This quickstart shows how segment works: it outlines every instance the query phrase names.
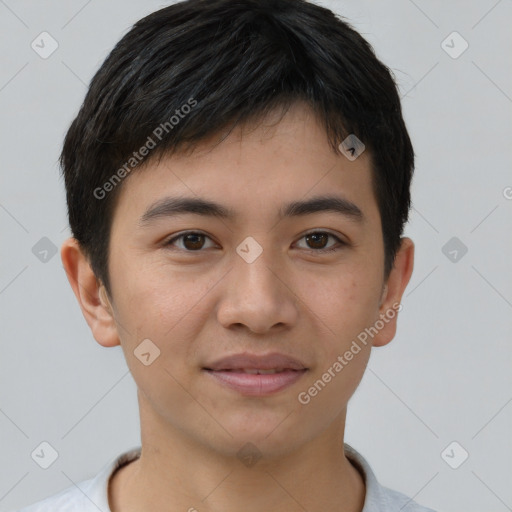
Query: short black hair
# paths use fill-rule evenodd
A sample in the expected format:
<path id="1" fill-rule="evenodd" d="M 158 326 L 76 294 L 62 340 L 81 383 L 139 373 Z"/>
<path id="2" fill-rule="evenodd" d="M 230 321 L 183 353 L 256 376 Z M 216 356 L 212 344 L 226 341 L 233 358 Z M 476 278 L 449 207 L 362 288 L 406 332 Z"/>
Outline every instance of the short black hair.
<path id="1" fill-rule="evenodd" d="M 373 189 L 380 212 L 385 253 L 384 278 L 389 277 L 410 208 L 410 187 L 414 166 L 414 152 L 402 115 L 400 100 L 393 73 L 378 59 L 372 47 L 345 19 L 326 8 L 305 0 L 185 0 L 158 10 L 138 21 L 113 49 L 93 78 L 83 103 L 65 138 L 60 162 L 65 182 L 69 222 L 72 233 L 87 257 L 96 276 L 111 295 L 108 267 L 110 234 L 114 210 L 124 180 L 135 167 L 179 150 L 185 151 L 212 136 L 241 124 L 253 123 L 278 109 L 285 111 L 296 102 L 305 102 L 325 128 L 330 146 L 339 154 L 339 144 L 352 133 L 364 143 L 371 156 Z"/>

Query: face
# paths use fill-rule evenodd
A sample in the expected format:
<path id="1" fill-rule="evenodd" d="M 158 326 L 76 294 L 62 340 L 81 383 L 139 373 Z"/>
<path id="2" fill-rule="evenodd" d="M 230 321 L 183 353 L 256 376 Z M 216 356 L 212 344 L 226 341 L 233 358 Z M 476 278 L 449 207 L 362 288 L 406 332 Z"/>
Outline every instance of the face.
<path id="1" fill-rule="evenodd" d="M 221 144 L 204 143 L 190 155 L 173 155 L 134 173 L 125 181 L 113 219 L 110 249 L 111 303 L 115 335 L 108 338 L 98 326 L 94 337 L 104 345 L 120 343 L 139 391 L 141 422 L 177 433 L 218 452 L 232 456 L 248 441 L 270 456 L 287 452 L 343 423 L 346 407 L 364 372 L 372 344 L 385 344 L 394 334 L 396 316 L 365 344 L 360 341 L 363 330 L 374 325 L 400 296 L 408 278 L 401 275 L 392 295 L 383 293 L 384 248 L 378 208 L 371 186 L 370 155 L 366 151 L 353 161 L 332 152 L 325 133 L 307 108 L 296 105 L 280 122 L 270 119 L 255 128 L 233 131 Z M 177 205 L 177 198 L 208 202 L 190 212 L 190 204 Z M 255 373 L 257 368 L 270 370 L 261 374 Z"/>

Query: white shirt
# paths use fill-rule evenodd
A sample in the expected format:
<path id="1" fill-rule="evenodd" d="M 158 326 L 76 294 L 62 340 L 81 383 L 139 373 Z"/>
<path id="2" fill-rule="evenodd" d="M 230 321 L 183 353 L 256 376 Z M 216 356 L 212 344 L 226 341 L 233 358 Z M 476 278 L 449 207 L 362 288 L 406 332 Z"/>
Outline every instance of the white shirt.
<path id="1" fill-rule="evenodd" d="M 79 483 L 78 487 L 72 486 L 56 494 L 34 504 L 14 512 L 111 512 L 108 501 L 108 487 L 110 478 L 117 469 L 140 456 L 141 447 L 127 451 L 108 464 L 93 478 Z M 345 453 L 347 457 L 359 470 L 365 481 L 366 491 L 364 506 L 362 512 L 436 512 L 431 509 L 421 506 L 403 494 L 380 485 L 367 461 L 353 448 L 345 444 Z"/>

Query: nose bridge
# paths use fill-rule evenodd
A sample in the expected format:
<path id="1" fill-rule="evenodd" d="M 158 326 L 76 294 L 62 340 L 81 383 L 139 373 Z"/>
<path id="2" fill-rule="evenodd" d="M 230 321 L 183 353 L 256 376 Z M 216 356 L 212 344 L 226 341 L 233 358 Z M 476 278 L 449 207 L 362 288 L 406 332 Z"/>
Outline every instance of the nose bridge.
<path id="1" fill-rule="evenodd" d="M 283 285 L 276 276 L 276 271 L 271 267 L 277 267 L 279 263 L 274 252 L 268 248 L 264 249 L 254 238 L 248 236 L 237 248 L 237 258 L 235 258 L 233 275 L 236 284 L 236 288 L 254 296 L 262 294 L 268 300 L 272 300 L 275 295 L 279 294 L 279 288 Z"/>
<path id="2" fill-rule="evenodd" d="M 280 266 L 272 250 L 264 250 L 261 245 L 256 246 L 253 240 L 248 240 L 241 243 L 237 249 L 237 254 L 233 264 L 233 268 L 229 275 L 229 285 L 225 288 L 218 313 L 220 322 L 226 327 L 235 324 L 242 324 L 254 331 L 263 332 L 278 324 L 291 324 L 298 318 L 293 294 L 284 283 L 284 276 L 280 279 L 277 270 Z"/>

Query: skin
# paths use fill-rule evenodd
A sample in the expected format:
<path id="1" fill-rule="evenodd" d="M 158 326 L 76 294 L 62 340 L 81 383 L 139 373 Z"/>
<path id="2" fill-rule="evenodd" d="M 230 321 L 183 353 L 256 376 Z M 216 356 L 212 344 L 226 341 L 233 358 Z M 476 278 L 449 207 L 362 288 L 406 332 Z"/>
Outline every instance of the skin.
<path id="1" fill-rule="evenodd" d="M 125 180 L 113 218 L 109 267 L 113 296 L 108 296 L 73 237 L 61 246 L 62 261 L 85 318 L 97 342 L 106 347 L 121 345 L 139 392 L 142 457 L 117 471 L 108 487 L 112 512 L 195 510 L 265 512 L 269 510 L 318 512 L 323 510 L 362 511 L 365 492 L 364 480 L 342 451 L 347 404 L 362 378 L 372 346 L 382 346 L 394 339 L 397 315 L 305 406 L 298 401 L 297 394 L 308 389 L 351 345 L 356 336 L 399 302 L 413 272 L 414 243 L 404 237 L 389 279 L 383 281 L 384 249 L 379 212 L 371 185 L 371 157 L 367 150 L 354 161 L 332 152 L 323 129 L 306 105 L 297 104 L 280 120 L 269 117 L 264 123 L 233 131 L 223 142 L 215 137 L 198 146 L 191 155 L 176 154 L 151 163 Z M 303 361 L 310 370 L 290 387 L 266 397 L 249 397 L 224 387 L 201 370 L 210 361 L 242 351 L 261 354 L 279 351 Z M 191 214 L 161 218 L 142 228 L 138 219 L 157 199 L 176 195 L 205 198 L 233 209 L 238 213 L 234 221 Z M 364 223 L 328 211 L 278 220 L 277 213 L 282 204 L 324 194 L 341 196 L 355 203 L 364 213 Z M 162 351 L 151 365 L 145 366 L 132 352 L 147 337 Z M 250 235 L 264 250 L 254 262 L 248 263 L 235 252 L 238 245 Z M 248 441 L 255 445 L 262 456 L 253 467 L 244 466 L 236 454 Z M 305 235 L 311 231 L 328 232 L 346 243 L 330 254 L 319 250 L 339 245 L 335 238 L 308 241 Z M 183 238 L 166 247 L 165 242 L 187 230 L 201 231 L 207 237 L 185 242 Z"/>

